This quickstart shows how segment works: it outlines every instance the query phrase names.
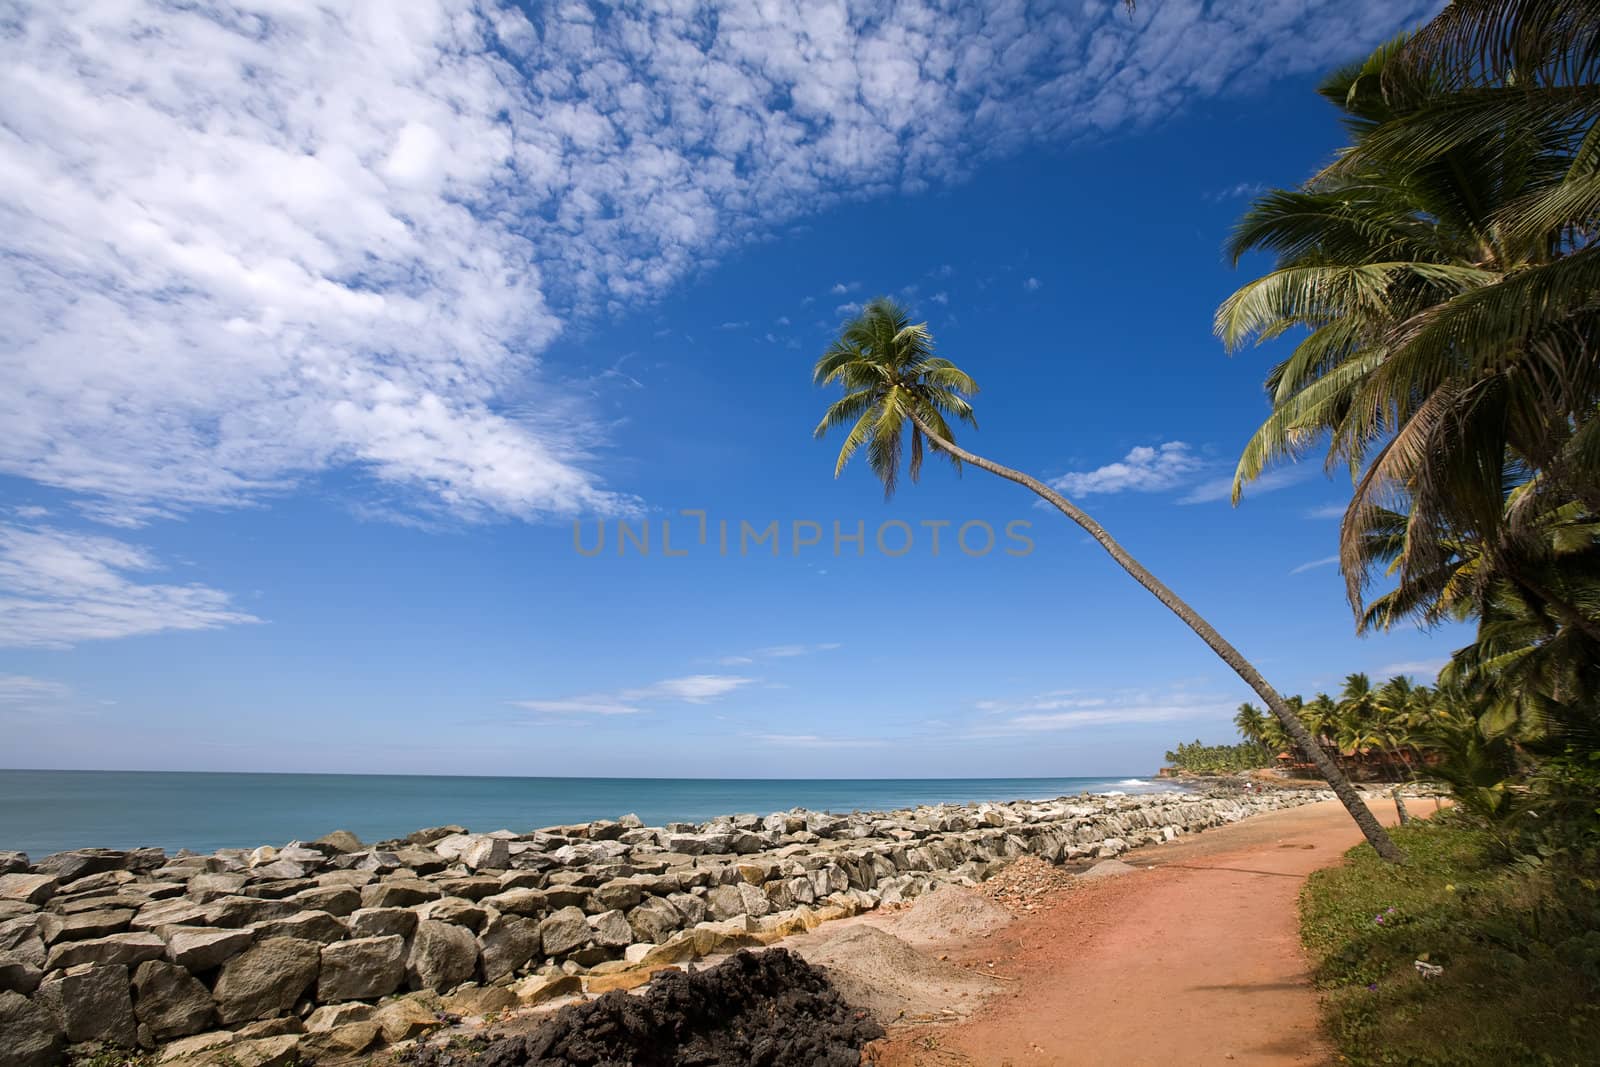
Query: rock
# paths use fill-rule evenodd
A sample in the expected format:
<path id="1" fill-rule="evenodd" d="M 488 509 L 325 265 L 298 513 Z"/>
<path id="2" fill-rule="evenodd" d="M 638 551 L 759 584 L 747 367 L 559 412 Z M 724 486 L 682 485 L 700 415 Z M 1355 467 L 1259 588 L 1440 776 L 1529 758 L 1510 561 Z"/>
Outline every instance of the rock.
<path id="1" fill-rule="evenodd" d="M 634 939 L 633 932 L 622 910 L 612 910 L 591 918 L 587 921 L 594 932 L 594 939 L 599 945 L 609 948 L 622 948 L 632 943 Z"/>
<path id="2" fill-rule="evenodd" d="M 213 990 L 220 1021 L 228 1025 L 266 1017 L 289 1010 L 316 979 L 320 968 L 321 945 L 317 942 L 288 938 L 271 938 L 257 943 L 225 964 Z"/>
<path id="3" fill-rule="evenodd" d="M 418 879 L 396 879 L 392 878 L 364 887 L 361 891 L 362 908 L 409 907 L 442 897 L 439 888 Z"/>
<path id="4" fill-rule="evenodd" d="M 504 869 L 510 866 L 510 856 L 507 842 L 502 839 L 485 837 L 478 840 L 469 846 L 459 854 L 459 861 L 471 870 L 490 869 Z"/>
<path id="5" fill-rule="evenodd" d="M 0 991 L 0 1045 L 5 1063 L 10 1067 L 55 1067 L 63 1059 L 65 1038 L 57 1019 L 46 1009 L 29 1001 L 25 996 L 13 991 Z"/>
<path id="6" fill-rule="evenodd" d="M 586 915 L 580 908 L 568 906 L 557 911 L 541 921 L 539 928 L 544 954 L 554 957 L 564 955 L 588 942 L 591 934 Z"/>
<path id="7" fill-rule="evenodd" d="M 51 875 L 43 874 L 9 873 L 0 876 L 0 900 L 16 901 L 37 905 L 43 904 L 53 896 L 59 887 L 59 880 Z"/>
<path id="8" fill-rule="evenodd" d="M 688 893 L 671 893 L 667 898 L 668 902 L 683 916 L 684 924 L 692 926 L 704 921 L 707 917 L 708 911 L 706 903 L 702 898 Z"/>
<path id="9" fill-rule="evenodd" d="M 705 902 L 711 918 L 718 921 L 734 918 L 746 913 L 746 906 L 744 898 L 737 887 L 729 885 L 719 885 L 709 890 L 706 895 Z"/>
<path id="10" fill-rule="evenodd" d="M 31 959 L 36 954 L 36 964 L 42 967 L 45 957 L 45 948 L 39 934 L 39 925 L 42 915 L 28 915 L 0 921 L 0 951 L 15 951 Z"/>
<path id="11" fill-rule="evenodd" d="M 326 854 L 343 854 L 361 852 L 365 847 L 360 840 L 351 832 L 344 830 L 337 830 L 311 842 L 311 846 Z"/>
<path id="12" fill-rule="evenodd" d="M 241 1026 L 234 1034 L 239 1041 L 293 1034 L 300 1034 L 304 1032 L 304 1026 L 300 1019 L 294 1016 L 281 1016 L 275 1018 L 260 1020 Z"/>
<path id="13" fill-rule="evenodd" d="M 419 917 L 416 911 L 405 908 L 363 908 L 351 913 L 347 921 L 351 936 L 358 938 L 393 935 L 408 937 L 414 932 Z"/>
<path id="14" fill-rule="evenodd" d="M 163 926 L 157 932 L 166 940 L 166 958 L 192 972 L 206 971 L 220 966 L 249 947 L 256 938 L 252 930 L 214 929 L 205 927 Z"/>
<path id="15" fill-rule="evenodd" d="M 489 921 L 479 933 L 478 938 L 484 981 L 491 983 L 512 974 L 541 953 L 542 943 L 538 924 L 532 920 L 509 915 L 500 915 Z"/>
<path id="16" fill-rule="evenodd" d="M 307 866 L 301 863 L 284 859 L 253 867 L 250 873 L 251 881 L 297 880 L 306 877 L 308 870 Z"/>
<path id="17" fill-rule="evenodd" d="M 347 917 L 361 906 L 361 896 L 358 888 L 346 885 L 331 885 L 307 889 L 290 896 L 290 902 L 310 911 L 319 911 L 338 917 Z"/>
<path id="18" fill-rule="evenodd" d="M 43 970 L 39 965 L 15 952 L 0 952 L 0 991 L 8 991 L 30 996 L 37 988 L 43 976 Z"/>
<path id="19" fill-rule="evenodd" d="M 479 986 L 466 988 L 441 999 L 441 1009 L 451 1015 L 482 1017 L 519 1006 L 518 996 L 507 986 Z"/>
<path id="20" fill-rule="evenodd" d="M 418 909 L 419 917 L 466 927 L 476 932 L 481 929 L 488 917 L 488 912 L 481 906 L 463 898 L 444 897 L 438 900 L 432 901 Z"/>
<path id="21" fill-rule="evenodd" d="M 320 1006 L 310 1013 L 305 1020 L 305 1027 L 308 1032 L 320 1032 L 330 1030 L 353 1022 L 366 1021 L 372 1018 L 376 1009 L 374 1005 L 357 1002 L 345 1002 Z"/>
<path id="22" fill-rule="evenodd" d="M 40 915 L 38 927 L 47 945 L 60 941 L 69 941 L 103 937 L 126 930 L 135 913 L 130 909 L 106 909 L 83 912 L 69 915 L 46 914 Z"/>
<path id="23" fill-rule="evenodd" d="M 381 1033 L 379 1024 L 372 1021 L 357 1021 L 301 1038 L 300 1050 L 311 1058 L 313 1062 L 347 1059 L 357 1056 L 377 1041 Z"/>
<path id="24" fill-rule="evenodd" d="M 326 1003 L 350 1000 L 367 1000 L 380 998 L 396 991 L 405 979 L 406 949 L 404 939 L 394 934 L 332 943 L 323 947 L 317 990 L 317 1000 Z"/>
<path id="25" fill-rule="evenodd" d="M 544 891 L 533 888 L 513 888 L 484 898 L 479 902 L 503 912 L 528 917 L 539 917 L 551 909 Z"/>
<path id="26" fill-rule="evenodd" d="M 628 910 L 638 905 L 643 897 L 643 889 L 638 883 L 626 880 L 613 880 L 602 885 L 594 890 L 592 896 L 596 905 L 607 910 L 619 909 Z"/>
<path id="27" fill-rule="evenodd" d="M 54 876 L 63 884 L 97 873 L 125 869 L 129 855 L 121 850 L 85 849 L 61 852 L 46 856 L 33 865 L 35 871 Z"/>
<path id="28" fill-rule="evenodd" d="M 69 1042 L 99 1041 L 130 1048 L 136 1044 L 137 1036 L 129 988 L 128 968 L 121 965 L 100 965 L 89 963 L 52 974 L 44 978 L 33 1000 L 52 1014 Z"/>
<path id="29" fill-rule="evenodd" d="M 668 901 L 660 897 L 653 896 L 646 899 L 637 907 L 627 913 L 628 923 L 640 941 L 660 943 L 683 925 L 683 916 Z"/>
<path id="30" fill-rule="evenodd" d="M 579 993 L 582 989 L 581 979 L 574 975 L 564 974 L 530 976 L 514 986 L 513 990 L 523 1007 L 531 1007 L 563 995 Z"/>
<path id="31" fill-rule="evenodd" d="M 147 960 L 158 959 L 165 954 L 166 944 L 154 933 L 139 931 L 83 940 L 60 942 L 51 949 L 44 970 L 49 971 L 64 969 L 84 964 L 121 965 L 130 969 Z"/>
<path id="32" fill-rule="evenodd" d="M 348 936 L 348 929 L 344 923 L 328 913 L 319 911 L 302 911 L 281 919 L 271 919 L 251 924 L 248 928 L 254 932 L 257 940 L 264 940 L 275 937 L 289 937 L 326 943 L 341 940 Z"/>
<path id="33" fill-rule="evenodd" d="M 30 866 L 28 854 L 24 852 L 11 850 L 0 850 L 0 875 L 27 872 Z"/>
<path id="34" fill-rule="evenodd" d="M 300 909 L 294 904 L 284 900 L 270 900 L 244 896 L 223 897 L 207 905 L 204 913 L 206 922 L 210 925 L 229 928 L 239 928 L 274 919 L 286 918 L 297 913 Z"/>
<path id="35" fill-rule="evenodd" d="M 169 899 L 150 903 L 140 908 L 129 923 L 132 930 L 155 930 L 164 926 L 205 926 L 210 924 L 210 908 L 206 905 L 183 899 Z"/>
<path id="36" fill-rule="evenodd" d="M 499 893 L 503 888 L 498 878 L 491 875 L 474 875 L 472 876 L 438 879 L 437 884 L 447 897 L 458 897 L 477 902 L 489 896 Z"/>
<path id="37" fill-rule="evenodd" d="M 478 945 L 471 932 L 462 927 L 434 920 L 425 919 L 418 922 L 405 963 L 406 976 L 412 989 L 442 991 L 471 980 L 476 973 L 478 962 Z"/>
<path id="38" fill-rule="evenodd" d="M 371 1017 L 371 1021 L 377 1024 L 385 1041 L 391 1044 L 418 1036 L 442 1025 L 437 1013 L 425 1005 L 415 996 L 396 998 L 380 1006 Z"/>
<path id="39" fill-rule="evenodd" d="M 448 867 L 451 862 L 431 849 L 421 848 L 404 848 L 395 854 L 403 866 L 421 875 L 427 875 L 441 871 Z"/>
<path id="40" fill-rule="evenodd" d="M 229 1046 L 236 1040 L 236 1036 L 232 1031 L 216 1030 L 173 1041 L 162 1049 L 160 1059 L 161 1064 L 171 1061 L 185 1061 L 202 1053 Z"/>
<path id="41" fill-rule="evenodd" d="M 292 1067 L 300 1062 L 299 1052 L 302 1039 L 297 1033 L 237 1041 L 210 1054 L 202 1054 L 199 1058 L 187 1061 L 184 1066 L 205 1067 Z"/>
<path id="42" fill-rule="evenodd" d="M 381 850 L 372 850 L 361 854 L 354 861 L 353 868 L 359 871 L 376 872 L 385 872 L 403 867 L 403 863 L 395 853 Z"/>
<path id="43" fill-rule="evenodd" d="M 211 1025 L 214 1014 L 214 1004 L 210 991 L 184 968 L 167 962 L 152 960 L 140 964 L 133 976 L 133 1007 L 136 1018 L 158 1041 L 198 1033 Z"/>

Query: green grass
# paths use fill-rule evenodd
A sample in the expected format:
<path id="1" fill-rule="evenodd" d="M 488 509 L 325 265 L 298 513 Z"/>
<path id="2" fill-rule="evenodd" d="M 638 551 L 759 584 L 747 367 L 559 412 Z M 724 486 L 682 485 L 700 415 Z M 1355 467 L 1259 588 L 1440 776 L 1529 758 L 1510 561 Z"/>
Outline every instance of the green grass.
<path id="1" fill-rule="evenodd" d="M 1489 839 L 1448 815 L 1394 831 L 1410 862 L 1401 868 L 1383 863 L 1367 845 L 1351 850 L 1344 866 L 1314 873 L 1301 895 L 1302 935 L 1324 994 L 1325 1023 L 1346 1063 L 1362 1065 L 1600 1065 L 1600 882 L 1553 863 L 1495 861 Z M 1444 967 L 1442 976 L 1423 980 L 1413 964 L 1418 958 Z"/>

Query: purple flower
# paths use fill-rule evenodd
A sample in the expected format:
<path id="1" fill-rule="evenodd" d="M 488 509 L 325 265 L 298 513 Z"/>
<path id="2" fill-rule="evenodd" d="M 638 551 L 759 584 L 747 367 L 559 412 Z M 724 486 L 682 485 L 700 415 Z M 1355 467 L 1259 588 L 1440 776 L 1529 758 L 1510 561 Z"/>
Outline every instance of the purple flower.
<path id="1" fill-rule="evenodd" d="M 1379 988 L 1376 983 L 1369 983 L 1367 987 L 1370 991 L 1375 991 Z"/>

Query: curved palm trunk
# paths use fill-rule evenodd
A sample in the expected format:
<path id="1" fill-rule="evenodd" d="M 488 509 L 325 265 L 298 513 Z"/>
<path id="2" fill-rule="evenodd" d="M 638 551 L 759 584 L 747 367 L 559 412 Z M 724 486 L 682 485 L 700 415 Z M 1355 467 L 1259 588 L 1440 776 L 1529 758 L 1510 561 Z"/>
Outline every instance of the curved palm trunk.
<path id="1" fill-rule="evenodd" d="M 1349 780 L 1276 691 L 1242 654 L 1181 598 L 1132 557 L 1099 523 L 1056 491 L 1028 475 L 990 461 L 965 450 L 938 435 L 919 419 L 912 420 L 935 447 L 966 463 L 1023 486 L 1045 499 L 1100 543 L 1115 561 L 1197 634 L 1242 679 L 1265 701 L 1296 746 L 1308 755 L 1375 850 L 1384 860 L 1400 864 L 1405 858 L 1364 803 Z"/>

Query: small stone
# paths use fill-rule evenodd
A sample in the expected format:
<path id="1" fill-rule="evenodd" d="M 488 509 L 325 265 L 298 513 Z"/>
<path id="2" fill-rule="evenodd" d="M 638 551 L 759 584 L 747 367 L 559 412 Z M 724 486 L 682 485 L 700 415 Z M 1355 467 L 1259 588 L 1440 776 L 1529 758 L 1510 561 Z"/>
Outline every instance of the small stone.
<path id="1" fill-rule="evenodd" d="M 405 979 L 406 949 L 404 939 L 393 935 L 336 942 L 324 946 L 321 953 L 321 965 L 317 988 L 317 1000 L 326 1003 L 349 1000 L 369 1000 L 385 996 L 397 990 Z"/>

